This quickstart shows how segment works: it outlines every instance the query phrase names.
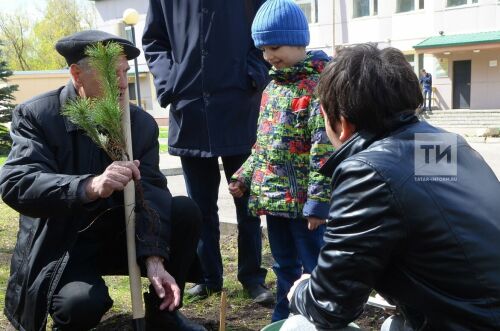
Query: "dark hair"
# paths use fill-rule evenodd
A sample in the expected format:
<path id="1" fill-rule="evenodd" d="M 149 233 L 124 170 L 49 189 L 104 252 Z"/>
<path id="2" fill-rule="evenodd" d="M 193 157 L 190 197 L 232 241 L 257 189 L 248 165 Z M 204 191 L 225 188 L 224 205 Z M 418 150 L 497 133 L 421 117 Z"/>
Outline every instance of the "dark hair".
<path id="1" fill-rule="evenodd" d="M 324 70 L 321 75 L 316 92 L 332 126 L 343 117 L 356 126 L 356 130 L 366 130 L 376 133 L 388 131 L 395 118 L 403 114 L 413 114 L 417 108 L 423 101 L 418 78 L 402 53 L 394 48 L 378 49 L 376 44 L 368 43 L 347 48 L 343 48 L 334 59 Z"/>

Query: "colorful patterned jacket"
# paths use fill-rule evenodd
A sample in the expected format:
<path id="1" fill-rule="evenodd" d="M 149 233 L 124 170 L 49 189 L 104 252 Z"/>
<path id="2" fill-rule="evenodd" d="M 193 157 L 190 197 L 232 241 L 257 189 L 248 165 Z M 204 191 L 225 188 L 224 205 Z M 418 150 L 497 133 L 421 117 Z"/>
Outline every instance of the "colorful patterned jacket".
<path id="1" fill-rule="evenodd" d="M 313 93 L 321 72 L 330 58 L 323 52 L 309 52 L 305 60 L 292 67 L 279 70 L 274 68 L 269 72 L 272 79 L 263 94 L 258 125 L 257 140 L 252 149 L 252 154 L 237 172 L 233 175 L 232 180 L 242 182 L 250 189 L 249 210 L 254 216 L 268 214 L 290 218 L 298 218 L 310 216 L 327 218 L 331 191 L 328 179 L 317 172 L 333 152 L 333 148 L 327 137 L 318 100 L 314 98 Z"/>

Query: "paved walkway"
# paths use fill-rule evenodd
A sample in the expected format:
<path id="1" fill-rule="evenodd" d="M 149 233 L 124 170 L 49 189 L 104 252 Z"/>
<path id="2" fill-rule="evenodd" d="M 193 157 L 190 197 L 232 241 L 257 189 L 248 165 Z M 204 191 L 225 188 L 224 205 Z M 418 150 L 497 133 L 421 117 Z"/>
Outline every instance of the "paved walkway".
<path id="1" fill-rule="evenodd" d="M 164 153 L 160 155 L 160 168 L 167 177 L 169 188 L 173 195 L 187 195 L 184 179 L 183 180 L 180 158 Z M 483 138 L 476 137 L 466 138 L 473 148 L 480 153 L 493 170 L 500 180 L 500 138 L 487 138 L 485 143 Z M 227 187 L 224 181 L 224 174 L 221 172 L 221 184 L 219 188 L 219 200 L 218 204 L 219 210 L 219 216 L 221 224 L 221 231 L 233 230 L 236 223 L 236 215 L 232 198 L 228 192 Z M 262 222 L 263 226 L 265 226 L 265 222 Z"/>

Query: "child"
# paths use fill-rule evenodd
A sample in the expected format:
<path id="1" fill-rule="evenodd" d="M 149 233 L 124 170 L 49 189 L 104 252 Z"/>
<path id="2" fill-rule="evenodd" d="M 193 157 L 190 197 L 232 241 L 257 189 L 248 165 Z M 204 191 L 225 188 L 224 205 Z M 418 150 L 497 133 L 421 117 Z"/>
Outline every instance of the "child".
<path id="1" fill-rule="evenodd" d="M 271 321 L 287 318 L 289 314 L 287 294 L 294 282 L 304 273 L 311 273 L 317 263 L 318 254 L 323 242 L 324 224 L 328 211 L 330 192 L 329 180 L 318 172 L 333 151 L 325 132 L 324 123 L 317 100 L 312 96 L 320 74 L 329 59 L 324 52 L 305 52 L 309 41 L 308 23 L 300 8 L 291 0 L 268 0 L 259 8 L 252 25 L 252 37 L 256 47 L 262 49 L 265 58 L 273 67 L 269 73 L 272 79 L 263 94 L 258 126 L 257 140 L 248 159 L 233 176 L 229 185 L 229 191 L 235 197 L 240 197 L 249 190 L 249 211 L 255 215 L 266 215 L 270 246 L 275 261 L 274 270 L 277 276 L 277 302 Z"/>

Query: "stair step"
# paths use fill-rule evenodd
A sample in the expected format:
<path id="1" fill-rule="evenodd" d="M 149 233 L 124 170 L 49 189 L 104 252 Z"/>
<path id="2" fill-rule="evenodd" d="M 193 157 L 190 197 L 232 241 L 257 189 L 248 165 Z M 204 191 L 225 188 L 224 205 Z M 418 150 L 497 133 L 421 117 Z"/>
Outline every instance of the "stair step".
<path id="1" fill-rule="evenodd" d="M 477 131 L 482 128 L 500 128 L 500 110 L 498 109 L 490 110 L 492 109 L 482 110 L 435 110 L 430 114 L 426 113 L 424 120 L 428 121 L 430 124 L 444 128 L 453 128 L 459 130 L 471 132 Z"/>

